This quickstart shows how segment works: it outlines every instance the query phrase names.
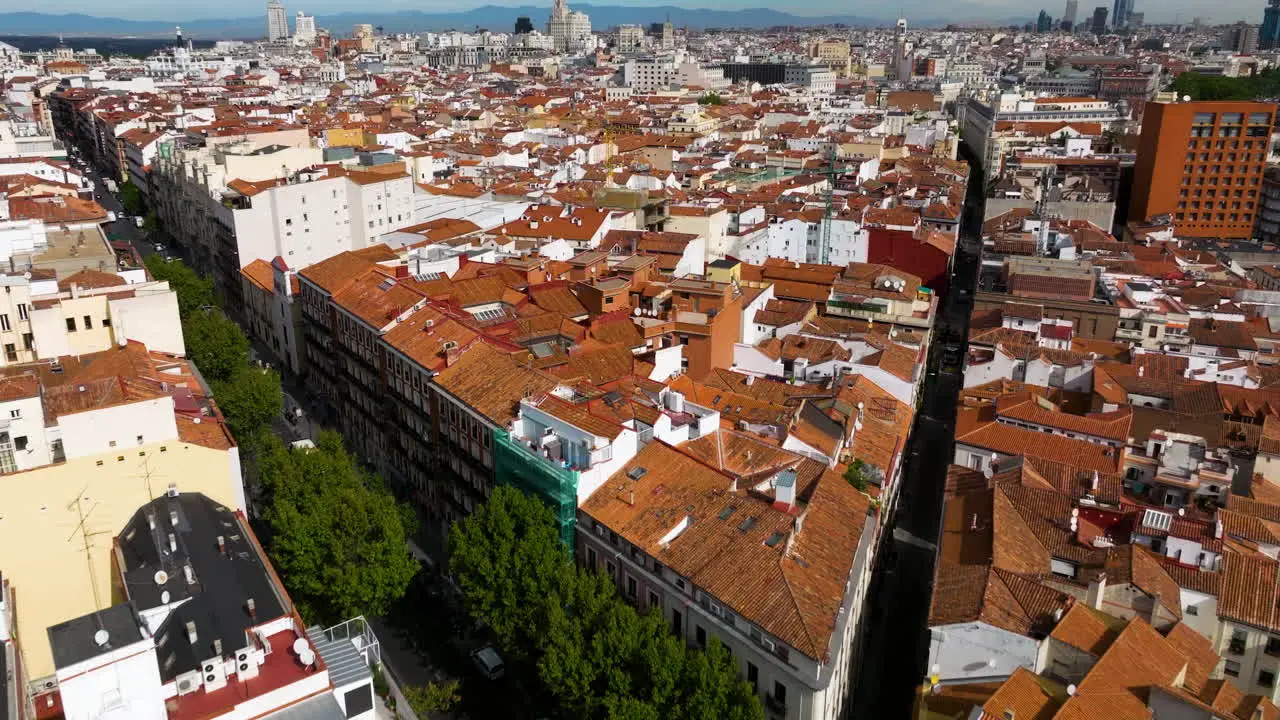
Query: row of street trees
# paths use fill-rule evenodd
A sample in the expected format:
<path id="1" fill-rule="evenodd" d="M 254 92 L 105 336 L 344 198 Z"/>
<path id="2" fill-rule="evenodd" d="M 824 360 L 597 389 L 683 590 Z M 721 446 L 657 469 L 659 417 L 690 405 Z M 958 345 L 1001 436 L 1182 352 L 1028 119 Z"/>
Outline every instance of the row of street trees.
<path id="1" fill-rule="evenodd" d="M 496 488 L 488 501 L 450 531 L 450 563 L 471 615 L 491 628 L 501 648 L 511 656 L 532 663 L 566 718 L 608 718 L 612 720 L 673 720 L 713 718 L 728 720 L 763 719 L 763 710 L 751 685 L 739 679 L 737 666 L 728 651 L 713 638 L 704 651 L 689 649 L 682 639 L 672 634 L 660 612 L 641 614 L 618 597 L 613 581 L 600 573 L 578 567 L 559 540 L 549 507 L 516 489 L 504 486 Z"/>
<path id="2" fill-rule="evenodd" d="M 214 397 L 238 443 L 248 478 L 253 486 L 265 546 L 300 612 L 310 621 L 331 624 L 356 615 L 381 615 L 402 595 L 419 566 L 406 545 L 415 523 L 411 510 L 397 503 L 377 477 L 360 466 L 344 447 L 340 435 L 329 430 L 320 434 L 313 449 L 296 450 L 287 446 L 272 432 L 270 424 L 282 411 L 282 388 L 277 372 L 250 363 L 250 342 L 239 326 L 217 309 L 212 284 L 178 260 L 166 261 L 155 255 L 147 257 L 147 268 L 154 278 L 167 281 L 176 293 L 188 355 L 211 388 Z"/>

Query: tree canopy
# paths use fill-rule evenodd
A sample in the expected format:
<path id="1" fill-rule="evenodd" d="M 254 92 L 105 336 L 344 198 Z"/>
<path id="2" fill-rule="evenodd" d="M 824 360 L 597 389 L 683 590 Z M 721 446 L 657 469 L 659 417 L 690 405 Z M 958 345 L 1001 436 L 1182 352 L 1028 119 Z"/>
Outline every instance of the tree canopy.
<path id="1" fill-rule="evenodd" d="M 248 364 L 249 341 L 239 326 L 216 309 L 197 311 L 186 317 L 183 322 L 184 340 L 187 347 L 187 354 L 210 383 L 225 382 L 230 380 Z"/>
<path id="2" fill-rule="evenodd" d="M 177 295 L 180 316 L 184 321 L 196 311 L 214 306 L 215 300 L 212 281 L 201 277 L 193 270 L 179 260 L 165 260 L 158 255 L 152 254 L 145 259 L 145 267 L 154 279 L 168 282 L 170 287 Z"/>
<path id="3" fill-rule="evenodd" d="M 406 542 L 413 528 L 412 514 L 397 503 L 378 479 L 360 468 L 344 448 L 341 437 L 334 431 L 322 431 L 312 449 L 291 449 L 272 436 L 263 440 L 255 455 L 255 468 L 262 492 L 262 515 L 267 527 L 272 560 L 304 616 L 331 623 L 360 614 L 372 615 L 385 614 L 391 602 L 402 595 L 420 566 L 410 553 Z"/>
<path id="4" fill-rule="evenodd" d="M 271 420 L 282 412 L 283 400 L 280 379 L 276 371 L 244 365 L 228 380 L 211 382 L 213 393 L 234 437 L 244 440 L 252 437 L 268 426 Z"/>
<path id="5" fill-rule="evenodd" d="M 145 210 L 145 203 L 141 192 L 139 188 L 131 182 L 125 182 L 120 186 L 119 193 L 119 198 L 125 212 L 131 215 L 141 215 Z"/>
<path id="6" fill-rule="evenodd" d="M 1240 77 L 1213 76 L 1190 72 L 1180 74 L 1174 81 L 1170 89 L 1180 97 L 1189 96 L 1194 100 L 1218 101 L 1229 100 L 1246 101 L 1280 97 L 1280 70 L 1268 69 L 1254 76 Z"/>
<path id="7" fill-rule="evenodd" d="M 749 720 L 763 719 L 763 711 L 753 689 L 738 677 L 738 670 L 728 651 L 713 638 L 704 652 L 687 648 L 681 639 L 671 634 L 661 613 L 641 614 L 618 597 L 612 579 L 597 572 L 577 567 L 557 536 L 550 508 L 518 490 L 503 485 L 469 517 L 454 525 L 450 538 L 450 564 L 472 616 L 490 626 L 505 653 L 533 662 L 564 717 L 639 720 L 721 718 Z"/>

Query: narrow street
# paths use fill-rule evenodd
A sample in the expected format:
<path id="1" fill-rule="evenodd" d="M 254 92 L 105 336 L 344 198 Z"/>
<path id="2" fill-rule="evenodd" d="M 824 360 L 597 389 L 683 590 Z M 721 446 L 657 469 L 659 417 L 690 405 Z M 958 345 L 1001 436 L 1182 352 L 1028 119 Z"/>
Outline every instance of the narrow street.
<path id="1" fill-rule="evenodd" d="M 977 252 L 984 206 L 981 169 L 972 168 L 961 227 L 961 242 L 957 243 L 951 287 L 938 312 L 922 403 L 909 443 L 909 453 L 895 522 L 884 534 L 873 579 L 866 623 L 868 631 L 854 693 L 852 719 L 886 719 L 909 718 L 915 695 L 925 675 L 929 640 L 927 623 L 931 598 L 935 548 L 941 521 L 943 484 L 951 459 L 957 396 L 964 383 L 960 371 L 944 373 L 942 358 L 948 346 L 958 344 L 961 352 L 967 351 L 968 324 L 979 260 Z"/>

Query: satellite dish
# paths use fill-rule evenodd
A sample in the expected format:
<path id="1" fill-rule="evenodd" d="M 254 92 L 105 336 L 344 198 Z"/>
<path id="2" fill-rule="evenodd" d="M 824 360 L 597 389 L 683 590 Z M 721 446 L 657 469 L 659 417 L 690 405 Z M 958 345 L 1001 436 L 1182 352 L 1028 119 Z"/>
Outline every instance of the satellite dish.
<path id="1" fill-rule="evenodd" d="M 164 585 L 169 580 L 167 573 L 163 570 L 159 570 L 153 575 L 154 582 L 158 585 Z"/>
<path id="2" fill-rule="evenodd" d="M 1077 686 L 1074 684 L 1069 684 L 1067 687 L 1067 694 L 1070 696 L 1074 696 L 1077 690 Z"/>
<path id="3" fill-rule="evenodd" d="M 633 316 L 638 317 L 641 315 L 642 311 L 641 307 L 636 307 L 633 311 Z"/>
<path id="4" fill-rule="evenodd" d="M 315 660 L 315 653 L 309 647 L 299 654 L 299 660 L 306 666 L 310 666 L 314 664 Z"/>
<path id="5" fill-rule="evenodd" d="M 1190 95 L 1184 95 L 1182 99 L 1183 99 L 1184 102 L 1190 102 L 1192 98 L 1191 97 Z"/>
<path id="6" fill-rule="evenodd" d="M 98 629 L 94 635 L 94 641 L 99 646 L 105 646 L 109 640 L 109 633 L 104 629 Z"/>
<path id="7" fill-rule="evenodd" d="M 293 652 L 301 657 L 303 653 L 309 650 L 309 645 L 306 639 L 299 637 L 293 642 L 292 646 Z"/>

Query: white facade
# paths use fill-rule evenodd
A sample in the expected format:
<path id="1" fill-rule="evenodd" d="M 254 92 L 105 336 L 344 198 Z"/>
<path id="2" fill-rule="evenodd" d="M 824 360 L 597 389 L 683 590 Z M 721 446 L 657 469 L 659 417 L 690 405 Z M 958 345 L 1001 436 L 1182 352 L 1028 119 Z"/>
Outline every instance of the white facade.
<path id="1" fill-rule="evenodd" d="M 268 0 L 267 7 L 267 36 L 269 41 L 274 42 L 285 40 L 290 36 L 285 8 L 281 0 Z"/>
<path id="2" fill-rule="evenodd" d="M 293 41 L 295 45 L 304 46 L 310 46 L 314 44 L 317 36 L 315 18 L 314 16 L 308 16 L 299 10 L 295 19 L 295 23 Z"/>

